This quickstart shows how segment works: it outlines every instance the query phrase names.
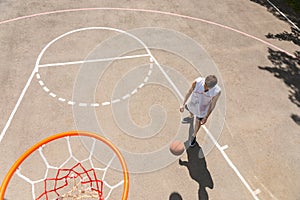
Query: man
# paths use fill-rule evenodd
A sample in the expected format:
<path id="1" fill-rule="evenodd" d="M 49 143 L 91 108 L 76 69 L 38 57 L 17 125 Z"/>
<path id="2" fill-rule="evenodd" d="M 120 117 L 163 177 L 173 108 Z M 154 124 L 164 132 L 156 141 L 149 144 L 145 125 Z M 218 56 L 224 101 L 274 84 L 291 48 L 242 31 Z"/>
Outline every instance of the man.
<path id="1" fill-rule="evenodd" d="M 188 91 L 184 99 L 182 107 L 180 107 L 180 112 L 183 112 L 185 108 L 190 112 L 190 116 L 183 119 L 183 123 L 186 123 L 194 119 L 194 116 L 196 116 L 194 131 L 190 141 L 190 146 L 193 147 L 196 142 L 196 136 L 201 126 L 205 124 L 208 118 L 212 112 L 221 93 L 221 88 L 217 84 L 217 79 L 215 75 L 210 75 L 205 78 L 201 77 L 197 78 L 193 83 L 191 87 Z M 189 102 L 186 105 L 186 101 L 190 98 Z"/>

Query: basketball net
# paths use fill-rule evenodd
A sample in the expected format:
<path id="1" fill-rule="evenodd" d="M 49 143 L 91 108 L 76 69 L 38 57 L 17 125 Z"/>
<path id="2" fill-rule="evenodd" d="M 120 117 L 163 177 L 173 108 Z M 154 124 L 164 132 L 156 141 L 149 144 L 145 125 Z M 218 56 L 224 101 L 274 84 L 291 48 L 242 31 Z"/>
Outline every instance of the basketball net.
<path id="1" fill-rule="evenodd" d="M 127 199 L 128 195 L 129 181 L 127 168 L 123 158 L 118 150 L 107 140 L 95 134 L 84 132 L 67 132 L 47 138 L 34 146 L 22 155 L 10 170 L 2 184 L 0 190 L 0 199 L 4 197 L 4 193 L 11 177 L 15 174 L 22 179 L 31 185 L 32 200 L 82 200 L 87 199 L 108 200 L 113 190 L 123 185 L 123 189 L 122 200 Z M 47 143 L 53 140 L 61 139 L 59 138 L 64 138 L 67 142 L 69 157 L 59 166 L 51 166 L 43 152 L 43 150 Z M 30 154 L 37 150 L 46 167 L 46 171 L 44 177 L 38 180 L 32 180 L 28 177 L 22 174 L 21 164 Z M 71 147 L 70 136 L 83 136 L 92 137 L 92 145 L 89 151 L 89 155 L 86 159 L 78 160 L 74 155 Z M 107 145 L 114 151 L 114 155 L 104 168 L 98 168 L 94 165 L 93 158 L 96 143 L 100 140 Z M 105 176 L 111 164 L 116 157 L 118 158 L 122 165 L 124 179 L 113 185 L 110 184 L 106 181 Z M 39 184 L 43 184 L 44 191 L 36 195 L 35 186 Z M 66 168 L 65 166 L 70 160 L 75 161 L 76 164 L 71 167 Z M 49 170 L 56 171 L 55 177 L 49 177 Z M 103 189 L 104 184 L 109 189 L 107 190 L 104 198 Z M 85 167 L 83 163 L 88 163 L 89 168 Z M 102 177 L 98 177 L 98 174 L 102 174 Z"/>

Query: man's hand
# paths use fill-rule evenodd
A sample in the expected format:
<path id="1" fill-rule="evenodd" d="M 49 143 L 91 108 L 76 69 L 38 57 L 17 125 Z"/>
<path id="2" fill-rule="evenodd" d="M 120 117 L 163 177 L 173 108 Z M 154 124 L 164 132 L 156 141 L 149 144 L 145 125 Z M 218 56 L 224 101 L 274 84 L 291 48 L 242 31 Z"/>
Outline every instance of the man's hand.
<path id="1" fill-rule="evenodd" d="M 205 117 L 201 120 L 200 124 L 203 125 L 206 123 L 207 119 L 207 117 Z"/>
<path id="2" fill-rule="evenodd" d="M 180 112 L 184 112 L 184 106 L 182 106 L 181 108 L 180 106 L 180 110 L 179 108 Z"/>

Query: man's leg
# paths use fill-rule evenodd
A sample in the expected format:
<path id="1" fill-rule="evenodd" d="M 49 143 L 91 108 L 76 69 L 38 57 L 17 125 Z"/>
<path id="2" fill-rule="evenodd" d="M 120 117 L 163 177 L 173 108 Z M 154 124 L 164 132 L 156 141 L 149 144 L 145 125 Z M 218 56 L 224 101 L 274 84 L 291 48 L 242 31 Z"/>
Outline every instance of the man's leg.
<path id="1" fill-rule="evenodd" d="M 191 138 L 190 145 L 192 148 L 196 143 L 196 139 L 197 133 L 199 130 L 201 126 L 201 123 L 200 123 L 202 119 L 197 117 L 196 116 L 194 130 L 193 134 Z"/>
<path id="2" fill-rule="evenodd" d="M 187 106 L 186 104 L 185 107 L 185 108 L 188 112 L 189 111 L 189 116 L 182 119 L 182 123 L 190 123 L 191 119 L 192 121 L 194 117 L 193 113 L 190 112 Z"/>
<path id="3" fill-rule="evenodd" d="M 201 122 L 200 124 L 201 120 L 200 118 L 196 117 L 195 122 L 194 130 L 193 137 L 196 137 L 197 136 L 197 132 L 198 132 L 201 126 Z"/>

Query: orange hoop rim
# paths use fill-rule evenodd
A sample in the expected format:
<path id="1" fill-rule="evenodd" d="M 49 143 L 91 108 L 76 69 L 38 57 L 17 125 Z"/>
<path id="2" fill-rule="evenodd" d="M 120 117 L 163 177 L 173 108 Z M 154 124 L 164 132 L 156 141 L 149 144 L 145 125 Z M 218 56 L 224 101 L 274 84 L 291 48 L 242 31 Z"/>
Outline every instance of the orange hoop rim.
<path id="1" fill-rule="evenodd" d="M 129 175 L 127 165 L 124 158 L 118 148 L 108 140 L 105 138 L 97 134 L 84 131 L 78 131 L 74 130 L 76 131 L 71 131 L 59 133 L 48 137 L 42 140 L 31 147 L 17 159 L 5 176 L 5 177 L 0 187 L 0 199 L 4 199 L 4 195 L 7 187 L 11 178 L 14 174 L 15 172 L 25 159 L 29 156 L 40 147 L 43 145 L 55 140 L 69 136 L 85 136 L 89 137 L 94 138 L 101 141 L 110 147 L 114 152 L 117 156 L 122 166 L 124 181 L 122 200 L 127 200 L 129 191 Z"/>

